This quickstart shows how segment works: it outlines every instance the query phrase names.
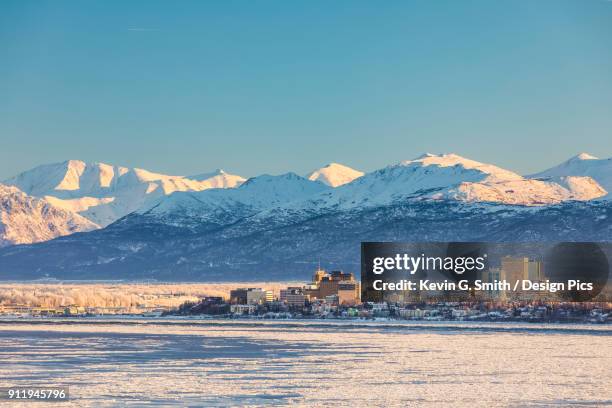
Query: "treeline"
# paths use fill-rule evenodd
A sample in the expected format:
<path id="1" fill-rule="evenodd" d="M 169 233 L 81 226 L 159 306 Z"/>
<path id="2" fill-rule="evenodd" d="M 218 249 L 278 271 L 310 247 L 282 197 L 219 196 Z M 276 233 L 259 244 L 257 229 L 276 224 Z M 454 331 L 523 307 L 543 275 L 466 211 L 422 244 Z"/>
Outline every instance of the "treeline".
<path id="1" fill-rule="evenodd" d="M 281 287 L 286 287 L 287 283 L 209 283 L 179 284 L 145 284 L 137 283 L 115 284 L 62 284 L 58 283 L 42 284 L 22 283 L 0 284 L 0 306 L 10 306 L 21 305 L 31 307 L 44 307 L 53 308 L 62 306 L 73 305 L 88 307 L 151 307 L 176 308 L 187 302 L 197 302 L 201 299 L 208 296 L 217 296 L 228 298 L 231 290 L 237 287 L 261 287 L 278 293 Z"/>

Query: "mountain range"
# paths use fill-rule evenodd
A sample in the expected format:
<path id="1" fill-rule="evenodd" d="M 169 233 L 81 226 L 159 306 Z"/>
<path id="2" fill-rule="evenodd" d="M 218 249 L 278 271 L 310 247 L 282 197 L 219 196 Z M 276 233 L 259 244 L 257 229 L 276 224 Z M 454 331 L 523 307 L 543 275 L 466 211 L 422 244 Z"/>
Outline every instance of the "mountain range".
<path id="1" fill-rule="evenodd" d="M 245 178 L 219 170 L 194 176 L 169 176 L 144 170 L 76 160 L 41 166 L 4 181 L 0 188 L 0 279 L 34 279 L 44 277 L 71 279 L 252 280 L 304 278 L 320 258 L 332 266 L 357 271 L 360 241 L 477 241 L 609 241 L 612 237 L 612 200 L 612 159 L 598 159 L 582 153 L 553 168 L 527 176 L 451 154 L 426 154 L 367 174 L 333 162 L 302 177 L 293 173 Z"/>
<path id="2" fill-rule="evenodd" d="M 101 227 L 104 227 L 122 217 L 138 209 L 148 201 L 178 191 L 200 191 L 212 188 L 230 188 L 238 186 L 246 180 L 242 177 L 226 173 L 222 169 L 213 172 L 189 177 L 164 175 L 137 168 L 130 168 L 102 163 L 87 163 L 77 160 L 71 160 L 60 163 L 43 165 L 22 173 L 3 182 L 18 188 L 26 194 L 44 199 L 53 205 L 68 211 L 75 212 Z"/>

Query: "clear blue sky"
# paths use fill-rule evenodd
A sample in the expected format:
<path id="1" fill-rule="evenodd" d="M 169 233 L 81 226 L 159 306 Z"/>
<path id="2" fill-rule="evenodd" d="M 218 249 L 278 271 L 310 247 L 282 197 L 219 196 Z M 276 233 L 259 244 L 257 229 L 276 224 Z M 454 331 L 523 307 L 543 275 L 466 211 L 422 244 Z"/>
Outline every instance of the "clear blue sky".
<path id="1" fill-rule="evenodd" d="M 303 173 L 334 160 L 367 171 L 429 152 L 454 152 L 524 173 L 541 170 L 584 150 L 599 157 L 612 157 L 612 0 L 482 1 L 227 1 L 48 1 L 4 0 L 0 2 L 0 180 L 39 164 L 72 158 L 134 166 L 172 174 L 190 174 L 221 168 L 247 176 L 292 171 Z"/>

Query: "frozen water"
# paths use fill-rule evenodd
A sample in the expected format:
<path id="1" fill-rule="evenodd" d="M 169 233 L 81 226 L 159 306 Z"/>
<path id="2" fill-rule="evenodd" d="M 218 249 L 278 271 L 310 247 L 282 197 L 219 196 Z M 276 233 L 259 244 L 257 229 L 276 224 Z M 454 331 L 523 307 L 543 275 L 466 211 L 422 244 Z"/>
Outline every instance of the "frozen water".
<path id="1" fill-rule="evenodd" d="M 612 327 L 604 326 L 456 323 L 375 323 L 303 321 L 214 321 L 183 319 L 127 320 L 114 319 L 42 320 L 0 321 L 0 386 L 70 386 L 71 402 L 61 406 L 173 405 L 190 406 L 432 406 L 600 406 L 612 404 Z"/>

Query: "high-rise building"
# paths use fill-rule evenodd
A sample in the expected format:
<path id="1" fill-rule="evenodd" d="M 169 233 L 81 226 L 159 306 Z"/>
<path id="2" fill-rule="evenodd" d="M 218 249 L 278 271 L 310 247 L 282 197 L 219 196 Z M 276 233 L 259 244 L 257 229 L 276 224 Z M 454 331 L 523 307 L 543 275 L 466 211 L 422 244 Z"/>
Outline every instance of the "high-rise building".
<path id="1" fill-rule="evenodd" d="M 256 305 L 252 304 L 233 304 L 231 305 L 230 306 L 230 312 L 234 314 L 252 314 L 254 313 L 256 309 Z"/>
<path id="2" fill-rule="evenodd" d="M 515 258 L 507 256 L 502 258 L 501 265 L 501 269 L 502 273 L 507 281 L 514 287 L 515 282 L 521 280 L 528 279 L 528 268 L 529 260 L 527 257 Z"/>
<path id="3" fill-rule="evenodd" d="M 532 281 L 536 281 L 538 282 L 545 281 L 544 271 L 543 270 L 543 262 L 535 260 L 530 260 L 528 264 L 528 279 Z"/>
<path id="4" fill-rule="evenodd" d="M 304 293 L 312 299 L 325 299 L 330 296 L 336 296 L 339 304 L 343 304 L 352 305 L 360 302 L 360 284 L 355 279 L 353 273 L 346 273 L 342 271 L 333 271 L 329 274 L 323 270 L 319 269 L 314 274 L 312 284 L 304 288 Z"/>
<path id="5" fill-rule="evenodd" d="M 499 282 L 506 279 L 503 271 L 499 268 L 492 267 L 482 271 L 481 278 L 482 282 L 492 283 Z M 505 291 L 495 289 L 497 290 L 487 290 L 485 293 L 486 296 L 494 298 L 497 298 L 504 295 Z"/>
<path id="6" fill-rule="evenodd" d="M 513 285 L 517 280 L 521 280 L 544 281 L 543 266 L 542 261 L 532 260 L 526 257 L 515 258 L 511 257 L 502 257 L 501 267 L 502 273 L 508 282 Z"/>
<path id="7" fill-rule="evenodd" d="M 319 268 L 319 269 L 316 270 L 313 276 L 313 283 L 316 284 L 317 284 L 327 275 L 326 271 Z"/>

